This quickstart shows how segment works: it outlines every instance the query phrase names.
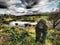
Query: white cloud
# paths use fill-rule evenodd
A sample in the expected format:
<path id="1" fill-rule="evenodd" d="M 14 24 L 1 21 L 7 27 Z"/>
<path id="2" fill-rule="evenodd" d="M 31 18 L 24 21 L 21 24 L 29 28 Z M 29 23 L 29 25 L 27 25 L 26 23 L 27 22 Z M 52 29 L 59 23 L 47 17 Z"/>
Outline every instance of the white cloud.
<path id="1" fill-rule="evenodd" d="M 11 5 L 17 3 L 21 3 L 21 1 L 19 0 L 10 0 L 6 2 L 7 4 Z"/>
<path id="2" fill-rule="evenodd" d="M 58 4 L 56 3 L 60 1 L 60 0 L 53 0 L 49 2 L 49 0 L 40 0 L 38 4 L 33 7 L 34 8 L 28 9 L 24 8 L 24 6 L 25 5 L 21 4 L 22 2 L 19 0 L 8 0 L 7 3 L 7 4 L 11 5 L 8 7 L 8 11 L 6 8 L 6 11 L 4 13 L 15 15 L 19 15 L 17 16 L 22 15 L 35 14 L 42 12 L 50 12 L 52 10 L 48 9 L 48 5 L 49 7 L 52 3 L 53 5 Z M 22 7 L 17 8 L 16 5 L 13 4 L 17 4 L 15 3 L 20 3 L 21 6 L 22 5 Z M 3 12 L 3 11 L 2 10 L 2 12 Z"/>
<path id="3" fill-rule="evenodd" d="M 20 12 L 18 13 L 23 12 L 26 14 L 26 15 L 34 13 L 34 11 L 37 11 L 35 12 L 37 15 L 37 13 L 41 11 L 41 12 L 45 12 L 47 7 L 48 6 L 46 4 L 48 3 L 48 0 L 43 0 L 45 1 L 41 0 L 38 4 L 39 5 L 34 6 L 32 9 L 28 9 L 22 8 L 23 9 L 19 8 L 14 7 L 16 6 L 12 6 L 8 9 L 11 9 L 15 11 L 17 11 L 14 13 L 16 13 Z M 44 5 L 46 5 L 47 6 L 43 6 Z M 12 9 L 12 8 L 13 8 L 14 9 Z M 23 14 L 24 13 L 22 13 L 22 14 Z"/>

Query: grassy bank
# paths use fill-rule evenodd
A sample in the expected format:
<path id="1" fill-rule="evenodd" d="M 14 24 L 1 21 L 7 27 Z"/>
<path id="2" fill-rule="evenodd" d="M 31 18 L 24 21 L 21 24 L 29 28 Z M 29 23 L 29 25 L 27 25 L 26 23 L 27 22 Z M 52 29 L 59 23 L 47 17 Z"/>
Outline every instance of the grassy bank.
<path id="1" fill-rule="evenodd" d="M 12 27 L 4 24 L 0 26 L 0 45 L 41 45 L 39 43 L 35 42 L 35 36 L 36 38 L 35 31 L 36 30 L 32 30 L 28 29 L 30 30 L 22 29 L 19 27 Z M 56 30 L 55 31 L 53 30 L 49 30 L 47 36 L 46 41 L 46 45 L 60 45 L 60 35 L 59 37 L 60 32 Z"/>

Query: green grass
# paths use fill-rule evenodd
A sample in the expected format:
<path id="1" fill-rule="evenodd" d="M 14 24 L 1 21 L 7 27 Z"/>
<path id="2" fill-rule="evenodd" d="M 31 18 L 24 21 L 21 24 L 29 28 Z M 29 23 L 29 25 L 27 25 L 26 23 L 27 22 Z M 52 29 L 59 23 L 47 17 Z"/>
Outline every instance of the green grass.
<path id="1" fill-rule="evenodd" d="M 1 41 L 0 45 L 42 45 L 38 42 L 35 42 L 35 38 L 36 36 L 35 30 L 31 29 L 25 30 L 27 29 L 22 29 L 18 27 L 12 27 L 8 25 L 1 23 L 3 22 L 0 18 L 0 41 Z M 50 31 L 48 31 L 48 32 L 46 40 L 46 45 L 48 45 L 48 43 L 53 43 L 53 45 L 60 45 L 60 31 L 54 30 L 54 29 Z M 47 19 L 47 17 L 45 16 L 41 16 L 41 18 L 39 18 L 38 20 L 42 19 L 48 20 Z M 32 19 L 31 17 L 31 20 L 37 20 L 37 19 L 34 18 L 36 18 L 37 17 L 33 17 L 34 19 Z M 7 17 L 7 19 L 8 19 L 8 18 Z M 23 19 L 23 18 L 22 17 L 22 19 Z M 28 18 L 27 17 L 27 19 L 28 19 Z M 17 20 L 18 20 L 18 19 L 17 18 Z"/>
<path id="2" fill-rule="evenodd" d="M 26 31 L 27 30 L 23 30 L 17 29 L 16 31 L 16 27 L 3 26 L 2 26 L 1 30 L 3 31 L 0 31 L 0 37 L 3 38 L 3 42 L 2 45 L 34 45 L 35 41 L 35 36 L 31 36 L 35 34 L 34 33 Z"/>
<path id="3" fill-rule="evenodd" d="M 2 44 L 3 45 L 40 45 L 40 43 L 35 42 L 35 36 L 36 38 L 35 31 L 31 30 L 27 31 L 28 30 L 21 29 L 18 27 L 13 27 L 6 25 L 2 24 L 4 25 L 1 25 L 0 32 L 0 40 L 3 39 Z M 52 31 L 48 32 L 46 40 L 46 44 L 50 42 L 51 42 L 55 45 L 55 44 L 58 45 L 56 44 L 60 45 L 60 35 L 59 37 L 60 32 L 56 30 L 54 31 Z M 57 34 L 57 38 L 56 36 Z"/>

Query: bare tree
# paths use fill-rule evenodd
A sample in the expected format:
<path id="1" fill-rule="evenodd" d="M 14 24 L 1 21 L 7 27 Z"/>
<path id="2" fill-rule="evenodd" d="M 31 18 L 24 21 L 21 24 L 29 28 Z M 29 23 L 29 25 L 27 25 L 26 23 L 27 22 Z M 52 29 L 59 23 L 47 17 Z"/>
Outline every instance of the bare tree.
<path id="1" fill-rule="evenodd" d="M 60 24 L 60 13 L 58 12 L 52 12 L 51 14 L 50 12 L 48 19 L 53 22 L 53 28 L 54 28 Z"/>

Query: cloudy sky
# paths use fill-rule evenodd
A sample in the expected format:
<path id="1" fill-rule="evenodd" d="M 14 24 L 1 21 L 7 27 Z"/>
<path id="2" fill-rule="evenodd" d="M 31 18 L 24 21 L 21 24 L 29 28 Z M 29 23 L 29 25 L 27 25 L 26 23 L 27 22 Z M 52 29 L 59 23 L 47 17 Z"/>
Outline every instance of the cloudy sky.
<path id="1" fill-rule="evenodd" d="M 0 14 L 12 14 L 12 15 L 20 16 L 20 15 L 31 15 L 31 14 L 38 14 L 42 12 L 51 12 L 51 10 L 54 8 L 55 11 L 57 9 L 57 6 L 60 1 L 60 0 L 38 0 L 38 3 L 32 7 L 31 9 L 26 9 L 25 7 L 26 7 L 27 4 L 27 2 L 25 2 L 25 0 L 0 0 L 0 2 L 5 2 L 8 8 L 7 9 L 2 9 L 2 8 L 0 8 Z M 0 3 L 4 5 L 4 3 Z M 35 0 L 35 1 L 37 1 Z M 33 0 L 34 1 L 34 0 Z"/>

